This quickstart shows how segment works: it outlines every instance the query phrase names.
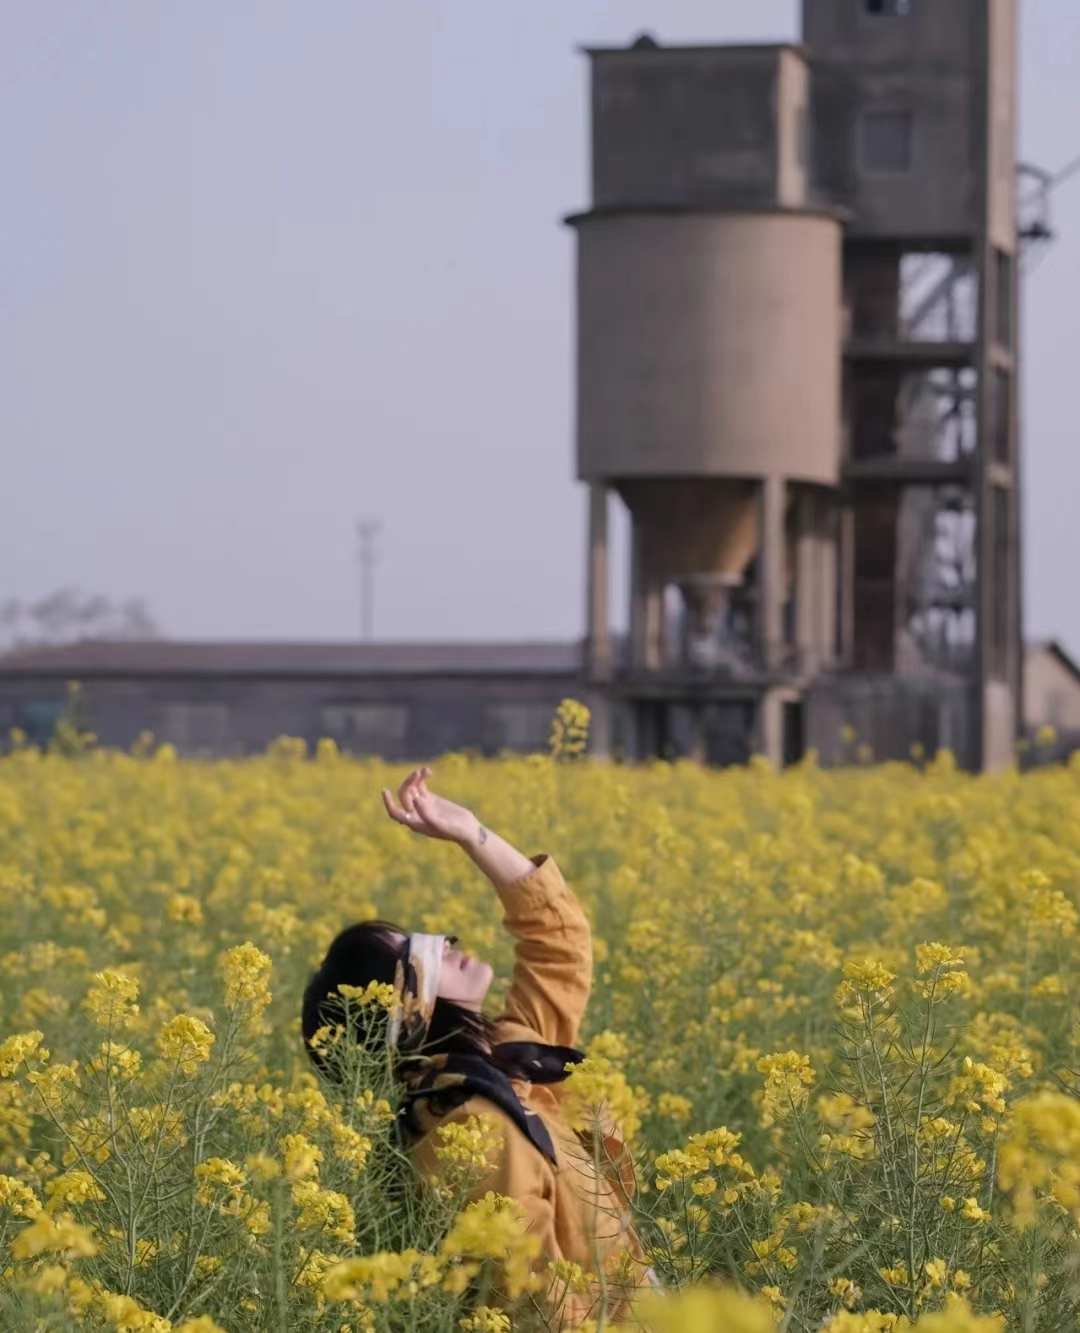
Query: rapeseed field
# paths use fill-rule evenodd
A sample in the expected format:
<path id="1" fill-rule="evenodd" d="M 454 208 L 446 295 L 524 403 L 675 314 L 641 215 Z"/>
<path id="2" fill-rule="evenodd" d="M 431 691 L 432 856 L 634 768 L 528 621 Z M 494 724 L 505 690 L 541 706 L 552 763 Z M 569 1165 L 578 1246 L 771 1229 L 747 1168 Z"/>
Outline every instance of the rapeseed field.
<path id="1" fill-rule="evenodd" d="M 706 771 L 684 762 L 602 766 L 580 758 L 581 709 L 563 707 L 548 756 L 435 759 L 433 784 L 528 853 L 552 853 L 592 920 L 597 962 L 582 1065 L 567 1085 L 584 1123 L 601 1103 L 621 1119 L 634 1155 L 639 1230 L 667 1296 L 644 1315 L 662 1333 L 919 1330 L 925 1333 L 1073 1329 L 1080 1310 L 1080 764 L 971 778 L 946 755 L 906 765 Z M 318 1083 L 301 1046 L 298 1001 L 311 970 L 343 925 L 379 915 L 423 931 L 453 931 L 506 982 L 511 956 L 494 893 L 456 847 L 417 839 L 385 817 L 379 793 L 404 771 L 284 739 L 258 758 L 200 763 L 147 741 L 131 755 L 99 750 L 71 735 L 50 754 L 17 747 L 0 761 L 0 1320 L 3 1330 L 359 1333 L 376 1330 L 492 1333 L 536 1329 L 581 1271 L 537 1271 L 512 1204 L 494 1197 L 464 1203 L 487 1146 L 482 1121 L 445 1137 L 446 1183 L 438 1193 L 418 1188 L 400 1151 L 387 1061 L 357 1056 L 343 1085 Z M 376 987 L 349 1003 L 386 1003 Z"/>

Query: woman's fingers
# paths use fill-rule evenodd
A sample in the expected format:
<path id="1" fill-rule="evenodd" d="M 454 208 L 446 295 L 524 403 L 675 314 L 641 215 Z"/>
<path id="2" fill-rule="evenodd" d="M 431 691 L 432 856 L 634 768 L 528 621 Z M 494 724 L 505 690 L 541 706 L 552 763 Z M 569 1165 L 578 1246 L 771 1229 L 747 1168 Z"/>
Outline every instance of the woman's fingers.
<path id="1" fill-rule="evenodd" d="M 407 826 L 411 825 L 413 817 L 408 811 L 400 807 L 395 803 L 389 790 L 384 788 L 382 794 L 385 808 L 392 819 Z"/>
<path id="2" fill-rule="evenodd" d="M 399 790 L 399 799 L 402 806 L 407 812 L 412 812 L 416 786 L 420 770 L 414 770 L 403 782 Z"/>
<path id="3" fill-rule="evenodd" d="M 418 802 L 421 797 L 432 798 L 426 787 L 426 778 L 432 771 L 429 767 L 413 770 L 398 788 L 398 798 L 400 805 L 395 803 L 389 789 L 382 789 L 383 800 L 388 814 L 397 822 L 418 831 L 420 826 L 425 822 L 424 817 L 418 807 Z"/>

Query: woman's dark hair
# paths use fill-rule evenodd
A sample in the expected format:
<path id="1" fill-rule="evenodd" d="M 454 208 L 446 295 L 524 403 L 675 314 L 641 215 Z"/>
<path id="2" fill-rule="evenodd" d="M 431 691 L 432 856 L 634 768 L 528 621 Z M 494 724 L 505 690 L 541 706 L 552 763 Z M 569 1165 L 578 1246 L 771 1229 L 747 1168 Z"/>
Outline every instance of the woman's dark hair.
<path id="1" fill-rule="evenodd" d="M 393 937 L 409 933 L 388 921 L 374 920 L 345 928 L 332 942 L 323 961 L 305 988 L 302 1009 L 302 1031 L 308 1055 L 319 1070 L 331 1076 L 334 1071 L 310 1040 L 321 1026 L 341 1022 L 345 1011 L 336 994 L 339 984 L 364 987 L 372 982 L 392 985 L 404 946 Z M 453 1053 L 479 1055 L 513 1077 L 524 1077 L 524 1072 L 493 1055 L 492 1022 L 485 1015 L 440 997 L 435 1003 L 423 1054 Z M 381 1006 L 350 1006 L 353 1039 L 363 1046 L 376 1049 L 387 1041 L 387 1015 Z"/>

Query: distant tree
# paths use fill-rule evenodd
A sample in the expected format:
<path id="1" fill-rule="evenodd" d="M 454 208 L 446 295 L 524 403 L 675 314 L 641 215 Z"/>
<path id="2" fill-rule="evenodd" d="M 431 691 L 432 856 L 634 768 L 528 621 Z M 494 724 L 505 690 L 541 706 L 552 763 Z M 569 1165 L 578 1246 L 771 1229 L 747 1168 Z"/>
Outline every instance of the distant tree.
<path id="1" fill-rule="evenodd" d="M 15 597 L 0 603 L 0 652 L 28 646 L 62 644 L 88 640 L 145 640 L 163 637 L 142 599 L 133 598 L 117 604 L 97 594 L 83 594 L 76 588 L 64 587 L 35 602 L 25 602 Z"/>

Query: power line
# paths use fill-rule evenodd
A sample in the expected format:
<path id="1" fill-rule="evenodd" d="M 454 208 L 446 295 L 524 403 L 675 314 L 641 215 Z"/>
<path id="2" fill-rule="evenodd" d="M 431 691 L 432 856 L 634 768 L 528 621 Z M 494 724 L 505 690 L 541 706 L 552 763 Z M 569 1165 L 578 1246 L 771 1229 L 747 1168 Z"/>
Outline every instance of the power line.
<path id="1" fill-rule="evenodd" d="M 1031 164 L 1021 164 L 1028 174 L 1036 179 L 1030 194 L 1020 202 L 1030 203 L 1039 198 L 1045 199 L 1051 191 L 1080 172 L 1080 156 L 1076 156 L 1057 172 L 1052 173 Z"/>
<path id="2" fill-rule="evenodd" d="M 1063 168 L 1051 177 L 1047 185 L 1048 190 L 1054 188 L 1080 171 L 1080 155 L 1072 160 Z"/>
<path id="3" fill-rule="evenodd" d="M 356 521 L 356 531 L 358 542 L 357 558 L 360 566 L 360 623 L 362 640 L 371 641 L 374 636 L 374 573 L 379 557 L 377 542 L 382 532 L 382 522 L 379 518 L 367 517 Z"/>

